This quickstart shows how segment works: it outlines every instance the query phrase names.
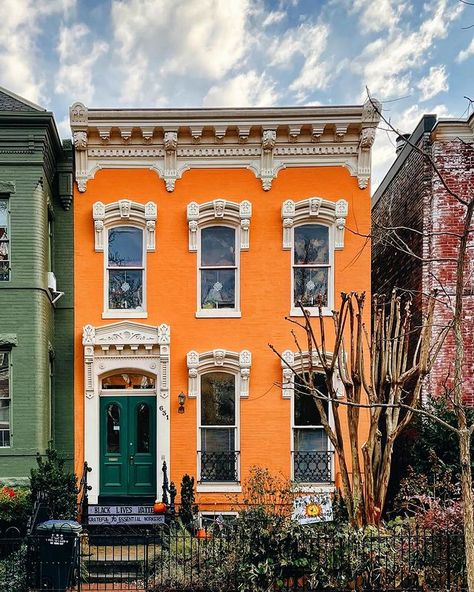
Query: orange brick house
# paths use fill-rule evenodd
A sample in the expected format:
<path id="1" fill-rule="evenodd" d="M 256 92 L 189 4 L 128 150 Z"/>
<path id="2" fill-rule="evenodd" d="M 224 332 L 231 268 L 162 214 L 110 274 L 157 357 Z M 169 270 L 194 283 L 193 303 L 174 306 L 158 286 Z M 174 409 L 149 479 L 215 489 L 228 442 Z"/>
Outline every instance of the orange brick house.
<path id="1" fill-rule="evenodd" d="M 318 293 L 325 299 L 328 328 L 340 291 L 370 291 L 370 250 L 363 235 L 370 233 L 370 159 L 377 118 L 370 106 L 224 109 L 89 109 L 78 102 L 71 107 L 70 118 L 74 138 L 76 187 L 74 197 L 75 251 L 75 468 L 79 474 L 85 459 L 90 466 L 90 504 L 153 499 L 161 495 L 163 461 L 167 462 L 171 479 L 178 485 L 185 472 L 195 477 L 200 510 L 225 510 L 229 493 L 239 493 L 252 465 L 264 466 L 288 476 L 309 491 L 332 489 L 339 470 L 312 401 L 294 395 L 293 378 L 268 346 L 271 341 L 297 369 L 308 360 L 296 350 L 285 316 L 298 317 L 298 299 L 314 312 Z"/>

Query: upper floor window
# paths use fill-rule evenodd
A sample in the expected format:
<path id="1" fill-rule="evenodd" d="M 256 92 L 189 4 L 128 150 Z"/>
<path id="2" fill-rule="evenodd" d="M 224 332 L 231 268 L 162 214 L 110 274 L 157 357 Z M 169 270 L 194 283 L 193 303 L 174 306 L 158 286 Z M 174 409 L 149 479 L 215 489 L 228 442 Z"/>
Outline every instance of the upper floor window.
<path id="1" fill-rule="evenodd" d="M 0 350 L 0 447 L 6 447 L 10 446 L 11 434 L 11 382 L 10 359 L 11 353 L 10 351 Z"/>
<path id="2" fill-rule="evenodd" d="M 143 231 L 139 228 L 128 226 L 119 226 L 108 229 L 108 238 L 107 271 L 108 301 L 107 306 L 108 310 L 126 310 L 144 312 L 143 290 L 144 280 Z"/>
<path id="3" fill-rule="evenodd" d="M 292 308 L 297 308 L 299 302 L 306 307 L 317 307 L 320 301 L 323 307 L 328 307 L 328 292 L 331 279 L 330 243 L 329 228 L 318 224 L 305 224 L 294 228 L 293 253 L 293 297 Z"/>
<path id="4" fill-rule="evenodd" d="M 251 212 L 251 204 L 247 200 L 239 203 L 219 199 L 202 204 L 193 202 L 188 205 L 187 212 L 189 232 L 189 250 L 198 252 L 198 280 L 197 317 L 240 317 L 240 251 L 249 249 L 249 232 Z"/>
<path id="5" fill-rule="evenodd" d="M 155 250 L 155 227 L 158 207 L 151 201 L 145 205 L 127 200 L 121 200 L 110 204 L 95 202 L 93 209 L 95 236 L 95 250 L 105 252 L 104 307 L 103 318 L 115 318 L 128 317 L 143 318 L 147 317 L 146 308 L 146 252 Z"/>
<path id="6" fill-rule="evenodd" d="M 348 208 L 347 202 L 341 199 L 337 203 L 319 198 L 311 198 L 297 202 L 290 200 L 285 201 L 282 207 L 283 233 L 283 249 L 291 249 L 292 254 L 291 267 L 291 315 L 302 315 L 299 303 L 317 313 L 321 304 L 323 314 L 330 314 L 333 306 L 334 280 L 334 251 L 344 248 L 344 231 Z"/>
<path id="7" fill-rule="evenodd" d="M 9 215 L 9 200 L 5 198 L 0 198 L 0 281 L 8 281 L 10 278 L 10 233 L 9 222 L 10 224 Z"/>
<path id="8" fill-rule="evenodd" d="M 238 270 L 238 265 L 236 245 L 236 230 L 230 227 L 217 225 L 203 228 L 201 232 L 200 267 L 200 304 L 202 310 L 236 309 L 236 278 Z"/>

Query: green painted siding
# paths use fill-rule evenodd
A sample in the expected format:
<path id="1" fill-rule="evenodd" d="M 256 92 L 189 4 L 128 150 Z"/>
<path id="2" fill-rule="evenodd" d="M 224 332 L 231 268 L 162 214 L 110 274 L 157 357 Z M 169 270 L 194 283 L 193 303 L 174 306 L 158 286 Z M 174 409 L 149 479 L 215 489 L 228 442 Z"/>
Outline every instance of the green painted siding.
<path id="1" fill-rule="evenodd" d="M 43 453 L 51 438 L 62 454 L 73 461 L 73 374 L 72 329 L 73 315 L 72 304 L 73 288 L 72 257 L 72 210 L 65 210 L 58 194 L 57 164 L 65 159 L 65 154 L 59 142 L 51 113 L 31 111 L 25 114 L 0 112 L 0 192 L 9 183 L 14 184 L 15 191 L 9 195 L 10 212 L 11 264 L 10 281 L 0 281 L 0 334 L 14 334 L 17 338 L 17 345 L 11 347 L 12 370 L 11 377 L 11 447 L 0 447 L 0 482 L 16 483 L 26 481 L 37 452 Z M 66 294 L 53 305 L 48 287 L 47 271 L 55 271 L 58 289 Z M 48 242 L 48 211 L 54 220 L 54 251 L 53 270 L 49 269 Z M 72 172 L 71 160 L 62 170 Z M 50 377 L 50 359 L 54 372 L 52 381 Z"/>

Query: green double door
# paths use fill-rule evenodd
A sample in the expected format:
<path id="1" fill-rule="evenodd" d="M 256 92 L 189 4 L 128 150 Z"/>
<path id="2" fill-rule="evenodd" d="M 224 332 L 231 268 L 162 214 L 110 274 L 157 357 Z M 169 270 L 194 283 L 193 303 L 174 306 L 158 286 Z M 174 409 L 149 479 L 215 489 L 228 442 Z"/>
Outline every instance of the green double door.
<path id="1" fill-rule="evenodd" d="M 156 492 L 156 398 L 151 396 L 100 396 L 100 451 L 101 455 L 100 472 L 100 496 L 155 496 Z"/>

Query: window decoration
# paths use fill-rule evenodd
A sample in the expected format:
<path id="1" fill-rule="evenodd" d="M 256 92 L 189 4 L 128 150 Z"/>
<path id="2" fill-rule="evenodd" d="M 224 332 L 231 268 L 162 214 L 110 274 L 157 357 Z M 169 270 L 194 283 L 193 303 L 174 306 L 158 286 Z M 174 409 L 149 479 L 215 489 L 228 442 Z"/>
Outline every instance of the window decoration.
<path id="1" fill-rule="evenodd" d="M 9 226 L 10 221 L 9 212 L 9 200 L 5 198 L 0 198 L 0 281 L 8 281 L 10 278 L 10 267 L 11 263 L 10 254 L 10 230 Z"/>
<path id="2" fill-rule="evenodd" d="M 10 446 L 11 434 L 11 419 L 10 415 L 11 409 L 11 379 L 10 370 L 11 364 L 10 359 L 11 351 L 0 350 L 0 447 L 6 447 Z"/>
<path id="3" fill-rule="evenodd" d="M 200 353 L 194 351 L 188 352 L 187 357 L 188 374 L 189 378 L 188 391 L 189 398 L 197 397 L 199 393 L 199 376 L 205 372 L 216 370 L 220 368 L 225 368 L 226 370 L 239 375 L 239 391 L 241 399 L 249 397 L 249 383 L 251 363 L 252 359 L 250 350 L 244 350 L 237 352 L 221 349 L 217 349 L 206 352 Z"/>
<path id="4" fill-rule="evenodd" d="M 251 212 L 251 203 L 243 200 L 240 204 L 220 199 L 202 204 L 192 202 L 188 204 L 187 211 L 189 234 L 189 251 L 198 251 L 198 266 L 199 270 L 198 287 L 198 316 L 240 316 L 239 272 L 240 252 L 249 248 L 249 232 Z"/>
<path id="5" fill-rule="evenodd" d="M 292 290 L 291 298 L 292 304 L 291 314 L 301 314 L 297 304 L 301 302 L 306 307 L 315 309 L 321 304 L 325 312 L 329 312 L 332 305 L 334 276 L 333 262 L 333 251 L 344 247 L 344 231 L 348 208 L 347 202 L 342 199 L 335 203 L 321 198 L 311 198 L 297 202 L 290 200 L 285 201 L 282 207 L 283 231 L 283 249 L 292 249 L 292 276 L 291 280 Z"/>
<path id="6" fill-rule="evenodd" d="M 106 261 L 105 280 L 105 308 L 104 317 L 125 316 L 146 316 L 145 291 L 146 251 L 155 251 L 155 231 L 157 212 L 157 205 L 150 201 L 145 205 L 127 200 L 120 200 L 109 204 L 96 202 L 93 207 L 93 212 L 95 235 L 95 250 L 105 252 Z"/>
<path id="7" fill-rule="evenodd" d="M 151 390 L 155 389 L 156 383 L 155 378 L 146 375 L 126 372 L 122 372 L 120 373 L 111 375 L 102 379 L 102 389 L 109 390 Z"/>

